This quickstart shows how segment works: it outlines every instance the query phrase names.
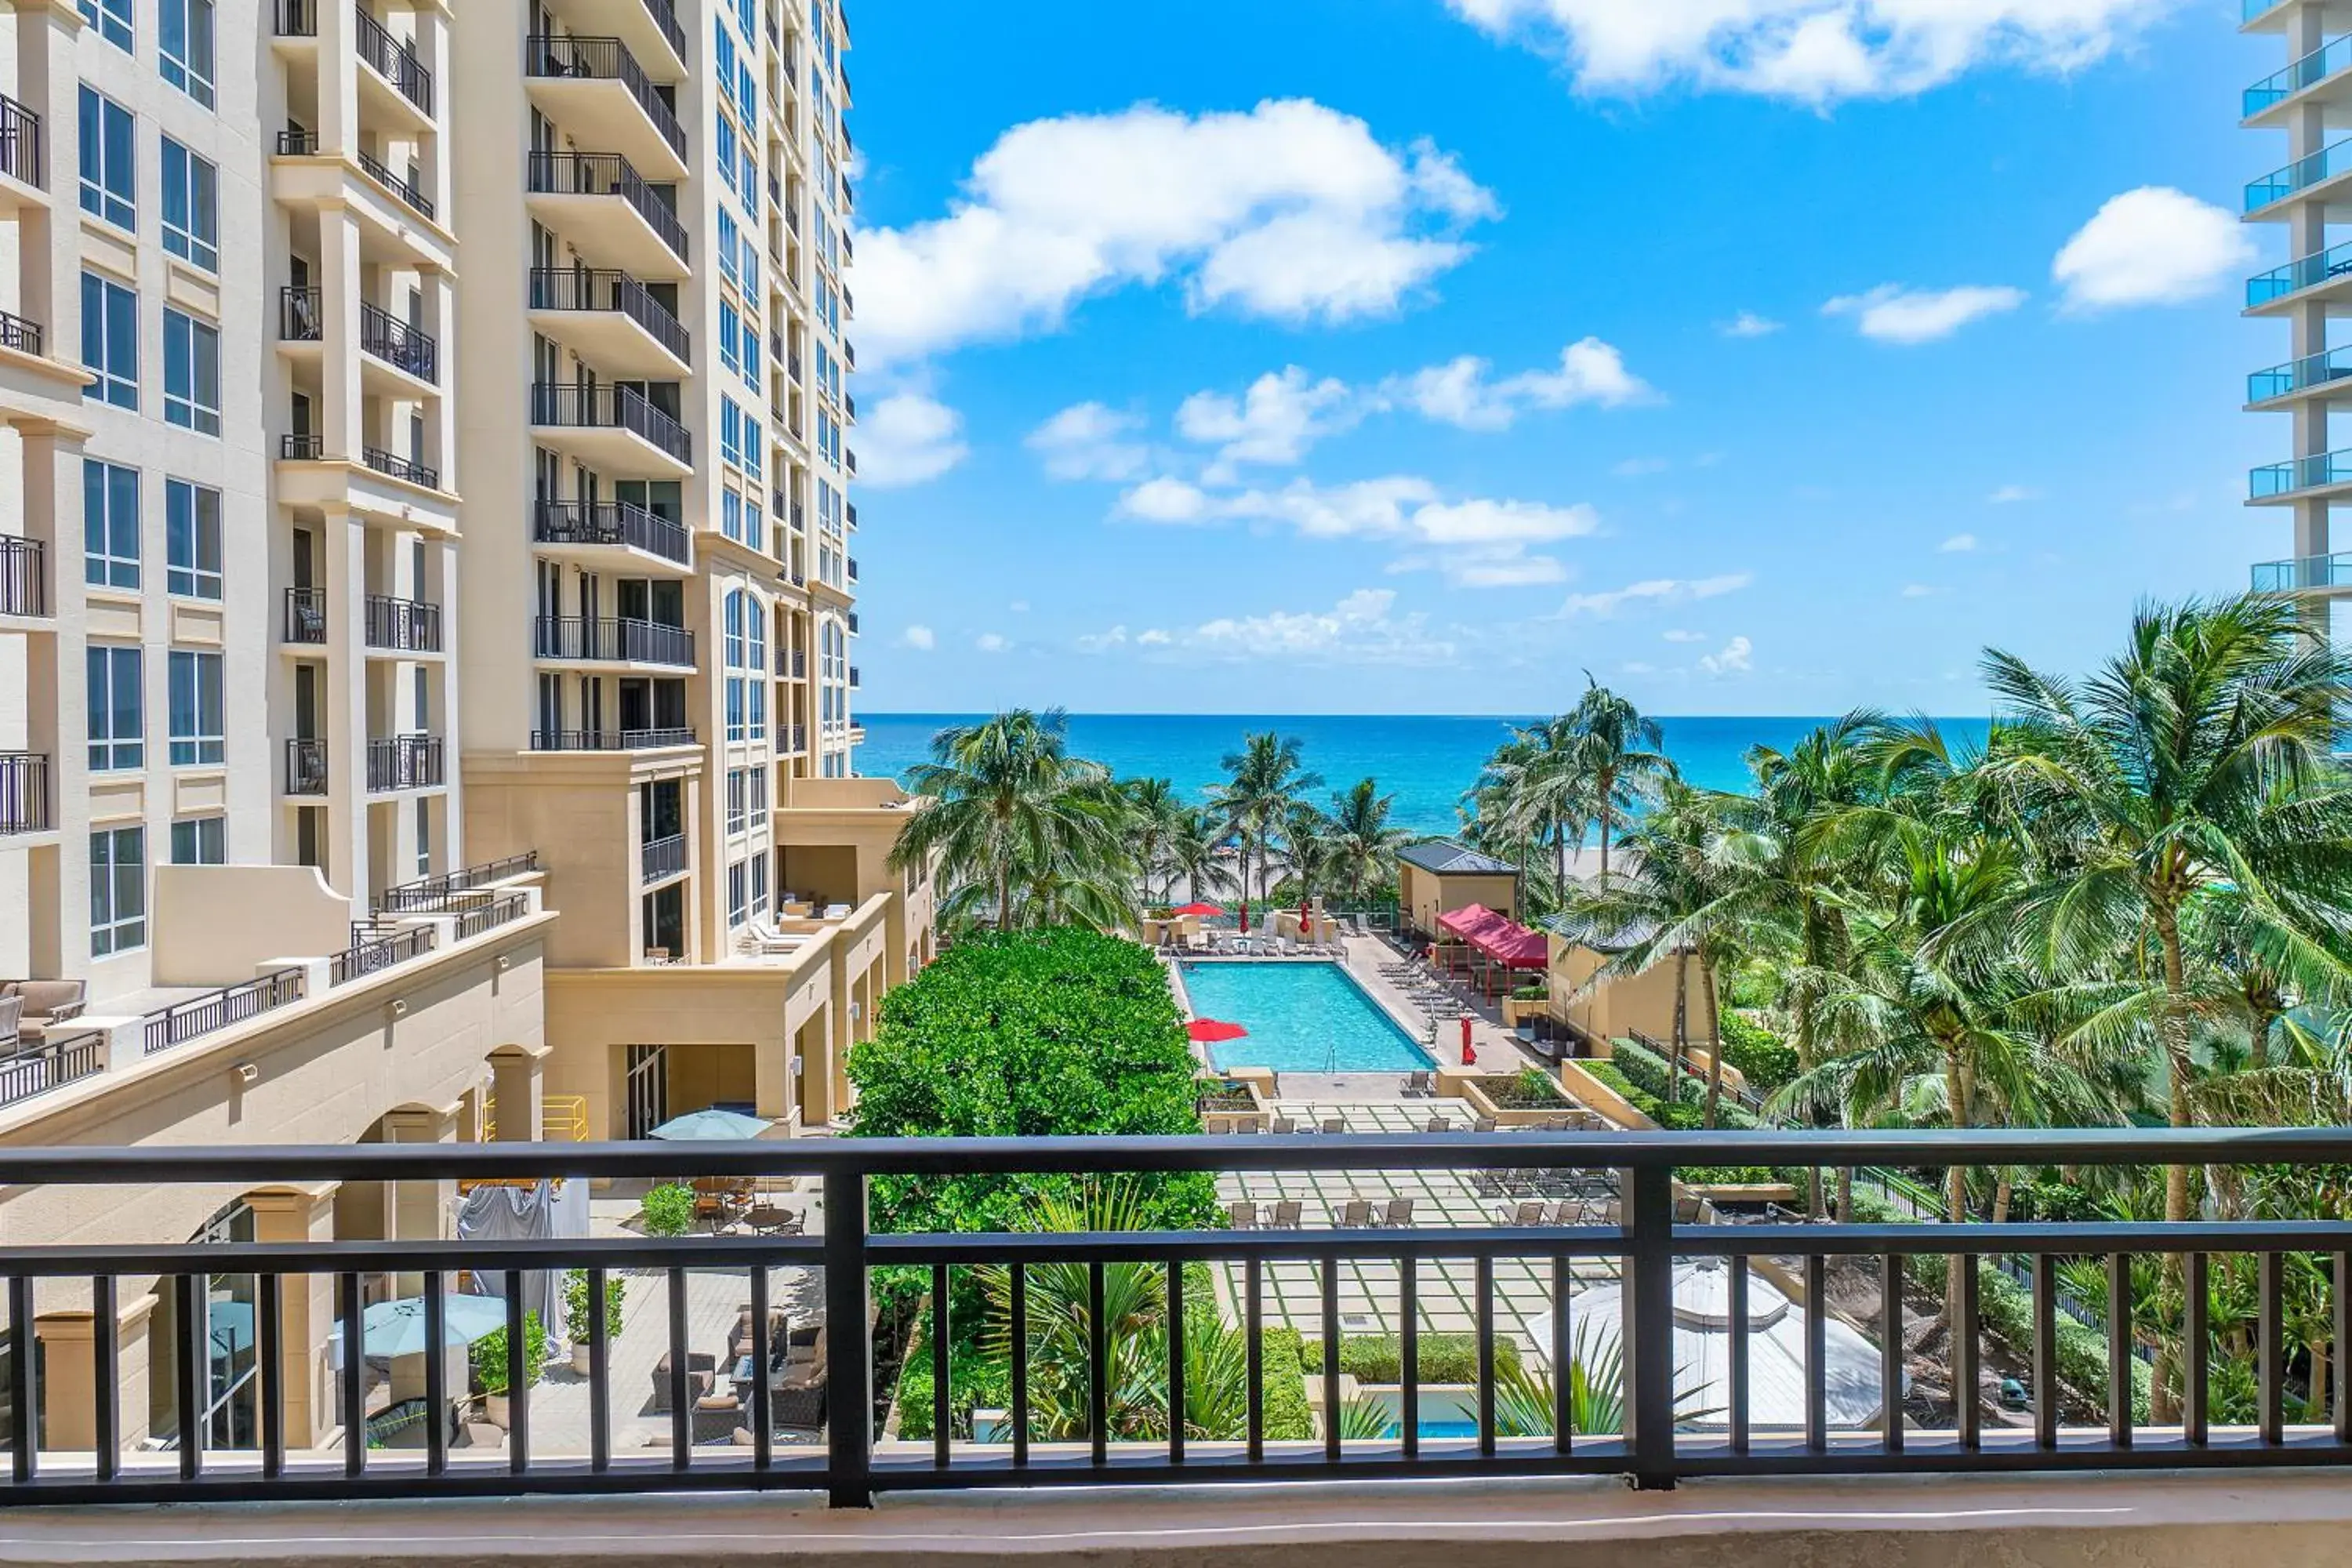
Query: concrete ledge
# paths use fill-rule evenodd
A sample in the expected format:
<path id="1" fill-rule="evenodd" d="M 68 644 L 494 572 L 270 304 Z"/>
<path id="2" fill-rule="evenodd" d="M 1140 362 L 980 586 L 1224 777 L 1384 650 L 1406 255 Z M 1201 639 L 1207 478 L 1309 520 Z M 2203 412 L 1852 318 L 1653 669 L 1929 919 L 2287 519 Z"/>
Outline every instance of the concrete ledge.
<path id="1" fill-rule="evenodd" d="M 2333 1568 L 2346 1560 L 2352 1492 L 2335 1473 L 2296 1475 L 2095 1476 L 1988 1479 L 1692 1483 L 1671 1494 L 1633 1494 L 1614 1482 L 1452 1483 L 891 1497 L 871 1512 L 831 1512 L 804 1499 L 541 1500 L 418 1504 L 27 1510 L 0 1517 L 0 1557 L 16 1563 L 531 1564 L 588 1561 L 608 1565 L 782 1562 L 801 1564 L 1012 1561 L 1114 1568 L 1524 1568 L 1553 1563 L 1585 1568 L 2121 1568 L 2261 1563 L 2265 1568 Z"/>

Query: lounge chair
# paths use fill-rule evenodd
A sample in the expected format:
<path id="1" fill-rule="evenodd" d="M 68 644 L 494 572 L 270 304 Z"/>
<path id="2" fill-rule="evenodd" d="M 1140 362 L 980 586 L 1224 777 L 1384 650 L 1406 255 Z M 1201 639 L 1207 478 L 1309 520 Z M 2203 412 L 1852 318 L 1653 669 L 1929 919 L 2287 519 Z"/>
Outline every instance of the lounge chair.
<path id="1" fill-rule="evenodd" d="M 1303 1219 L 1303 1200 L 1279 1200 L 1272 1205 L 1273 1213 L 1270 1224 L 1271 1228 L 1293 1230 L 1300 1229 Z"/>
<path id="2" fill-rule="evenodd" d="M 1542 1223 L 1549 1226 L 1565 1226 L 1574 1223 L 1574 1218 L 1580 1213 L 1580 1205 L 1575 1199 L 1562 1199 L 1550 1204 Z"/>
<path id="3" fill-rule="evenodd" d="M 1347 1200 L 1340 1209 L 1335 1212 L 1333 1224 L 1339 1228 L 1368 1227 L 1372 1224 L 1370 1200 L 1358 1198 Z"/>
<path id="4" fill-rule="evenodd" d="M 1322 1121 L 1320 1128 L 1321 1132 L 1328 1135 L 1335 1135 L 1343 1133 L 1347 1131 L 1345 1120 L 1341 1117 L 1331 1117 Z"/>
<path id="5" fill-rule="evenodd" d="M 1383 1213 L 1375 1223 L 1385 1227 L 1410 1227 L 1413 1223 L 1413 1210 L 1415 1199 L 1410 1196 L 1391 1198 Z"/>
<path id="6" fill-rule="evenodd" d="M 1414 1096 L 1426 1097 L 1433 1094 L 1433 1073 L 1427 1071 L 1416 1071 L 1409 1074 L 1402 1092 L 1409 1097 Z"/>
<path id="7" fill-rule="evenodd" d="M 1675 1200 L 1673 1223 L 1680 1225 L 1695 1225 L 1702 1222 L 1704 1205 L 1704 1200 L 1695 1195 L 1683 1195 Z"/>
<path id="8" fill-rule="evenodd" d="M 1264 1129 L 1261 1123 L 1253 1118 L 1236 1122 L 1234 1129 L 1237 1135 L 1254 1135 L 1262 1132 Z"/>
<path id="9" fill-rule="evenodd" d="M 820 918 L 828 921 L 847 920 L 853 911 L 850 904 L 845 902 L 829 904 L 825 906 Z"/>
<path id="10" fill-rule="evenodd" d="M 1425 1131 L 1433 1133 L 1440 1133 L 1450 1132 L 1457 1130 L 1454 1124 L 1447 1118 L 1441 1113 L 1432 1113 L 1425 1125 Z"/>
<path id="11" fill-rule="evenodd" d="M 1496 1119 L 1491 1116 L 1478 1116 L 1474 1121 L 1473 1131 L 1481 1133 L 1491 1133 L 1497 1130 Z"/>
<path id="12" fill-rule="evenodd" d="M 1515 1207 L 1497 1210 L 1497 1224 L 1520 1227 L 1534 1227 L 1545 1223 L 1544 1216 L 1548 1205 L 1540 1200 L 1521 1200 Z"/>
<path id="13" fill-rule="evenodd" d="M 1228 1204 L 1228 1228 L 1243 1230 L 1258 1228 L 1256 1203 L 1250 1200 L 1235 1200 Z"/>
<path id="14" fill-rule="evenodd" d="M 1287 1116 L 1277 1116 L 1273 1119 L 1272 1132 L 1278 1135 L 1294 1134 L 1298 1129 L 1295 1119 Z"/>

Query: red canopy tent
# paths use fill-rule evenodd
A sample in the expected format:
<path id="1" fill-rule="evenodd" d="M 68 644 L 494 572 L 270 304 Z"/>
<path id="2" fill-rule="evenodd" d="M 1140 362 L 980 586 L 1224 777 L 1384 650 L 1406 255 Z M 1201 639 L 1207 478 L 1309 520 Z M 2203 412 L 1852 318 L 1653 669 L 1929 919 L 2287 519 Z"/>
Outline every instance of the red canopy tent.
<path id="1" fill-rule="evenodd" d="M 1542 935 L 1479 904 L 1439 915 L 1438 925 L 1498 970 L 1543 970 L 1549 963 L 1548 944 Z M 1492 990 L 1493 969 L 1484 976 Z"/>

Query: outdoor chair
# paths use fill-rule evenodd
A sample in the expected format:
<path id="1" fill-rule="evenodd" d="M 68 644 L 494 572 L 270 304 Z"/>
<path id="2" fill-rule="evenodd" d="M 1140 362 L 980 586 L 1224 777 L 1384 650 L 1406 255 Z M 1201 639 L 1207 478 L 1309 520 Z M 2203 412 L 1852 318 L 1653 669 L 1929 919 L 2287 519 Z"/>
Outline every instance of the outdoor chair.
<path id="1" fill-rule="evenodd" d="M 740 1422 L 744 1409 L 743 1401 L 733 1393 L 708 1395 L 697 1401 L 692 1411 L 691 1441 L 697 1445 L 729 1439 Z"/>
<path id="2" fill-rule="evenodd" d="M 1278 1135 L 1291 1134 L 1298 1131 L 1295 1119 L 1287 1116 L 1278 1116 L 1273 1119 L 1272 1132 Z"/>
<path id="3" fill-rule="evenodd" d="M 1588 1205 L 1585 1217 L 1586 1223 L 1607 1226 L 1622 1226 L 1622 1201 L 1614 1197 L 1607 1197 Z"/>
<path id="4" fill-rule="evenodd" d="M 1331 1117 L 1324 1120 L 1320 1125 L 1321 1132 L 1328 1135 L 1343 1134 L 1347 1131 L 1344 1117 Z"/>
<path id="5" fill-rule="evenodd" d="M 1403 1090 L 1404 1095 L 1425 1097 L 1433 1094 L 1433 1074 L 1427 1071 L 1416 1071 L 1409 1074 Z"/>
<path id="6" fill-rule="evenodd" d="M 716 1357 L 707 1352 L 688 1352 L 687 1359 L 688 1399 L 698 1399 L 709 1394 L 715 1380 Z M 671 1411 L 671 1393 L 672 1361 L 668 1352 L 665 1352 L 650 1372 L 653 1398 L 648 1409 L 650 1413 L 663 1414 Z"/>
<path id="7" fill-rule="evenodd" d="M 1515 1207 L 1497 1210 L 1497 1223 L 1506 1226 L 1530 1227 L 1543 1225 L 1547 1205 L 1540 1200 L 1521 1200 Z"/>
<path id="8" fill-rule="evenodd" d="M 1339 1210 L 1336 1211 L 1334 1217 L 1335 1226 L 1341 1228 L 1368 1227 L 1371 1225 L 1370 1202 L 1359 1198 L 1347 1200 Z"/>
<path id="9" fill-rule="evenodd" d="M 1576 1218 L 1580 1215 L 1581 1206 L 1575 1199 L 1561 1199 L 1551 1204 L 1542 1223 L 1550 1226 L 1566 1226 L 1575 1222 Z"/>
<path id="10" fill-rule="evenodd" d="M 1451 1132 L 1456 1130 L 1455 1125 L 1441 1113 L 1432 1113 L 1425 1125 L 1425 1131 L 1433 1133 Z"/>
<path id="11" fill-rule="evenodd" d="M 1238 1230 L 1258 1229 L 1255 1202 L 1249 1200 L 1236 1200 L 1228 1205 L 1228 1227 Z"/>
<path id="12" fill-rule="evenodd" d="M 22 1008 L 12 1034 L 20 1045 L 40 1044 L 46 1027 L 64 1024 L 80 1016 L 84 1011 L 85 984 L 82 980 L 26 980 L 0 981 L 0 997 L 16 998 Z M 1 1044 L 7 1037 L 0 1036 Z"/>
<path id="13" fill-rule="evenodd" d="M 1479 1116 L 1475 1119 L 1472 1131 L 1481 1133 L 1494 1133 L 1497 1129 L 1496 1119 L 1491 1116 Z"/>
<path id="14" fill-rule="evenodd" d="M 1303 1200 L 1279 1200 L 1272 1205 L 1273 1215 L 1270 1223 L 1272 1228 L 1296 1230 L 1301 1227 L 1303 1217 Z"/>
<path id="15" fill-rule="evenodd" d="M 1252 1135 L 1259 1133 L 1263 1131 L 1261 1124 L 1254 1119 L 1240 1121 L 1235 1124 L 1234 1131 L 1240 1135 Z"/>
<path id="16" fill-rule="evenodd" d="M 1680 1225 L 1693 1225 L 1701 1223 L 1705 1200 L 1694 1195 L 1683 1195 L 1675 1200 L 1673 1223 Z"/>
<path id="17" fill-rule="evenodd" d="M 1383 1226 L 1397 1227 L 1410 1227 L 1413 1223 L 1413 1210 L 1415 1199 L 1410 1196 L 1391 1198 L 1387 1205 L 1385 1211 L 1376 1223 Z"/>

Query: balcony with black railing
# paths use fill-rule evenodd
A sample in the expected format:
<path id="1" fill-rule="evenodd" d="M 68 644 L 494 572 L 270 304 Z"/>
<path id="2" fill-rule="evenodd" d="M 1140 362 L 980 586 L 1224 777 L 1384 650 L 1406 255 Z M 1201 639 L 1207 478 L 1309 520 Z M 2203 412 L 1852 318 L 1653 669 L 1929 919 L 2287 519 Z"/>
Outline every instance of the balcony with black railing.
<path id="1" fill-rule="evenodd" d="M 551 112 L 596 123 L 615 138 L 629 132 L 617 120 L 631 111 L 617 101 L 624 96 L 642 118 L 645 131 L 631 138 L 635 145 L 618 150 L 637 154 L 651 167 L 668 163 L 679 175 L 685 174 L 688 142 L 673 108 L 622 39 L 615 37 L 533 34 L 526 39 L 526 74 L 534 88 L 559 100 L 550 106 Z M 573 92 L 574 84 L 585 85 L 585 92 Z"/>
<path id="2" fill-rule="evenodd" d="M 541 616 L 534 620 L 534 658 L 551 661 L 644 664 L 691 668 L 695 662 L 694 633 L 684 627 L 638 619 Z"/>
<path id="3" fill-rule="evenodd" d="M 109 1057 L 109 1043 L 107 1036 L 92 1031 L 25 1046 L 0 1060 L 0 1107 L 13 1106 L 106 1071 Z"/>
<path id="4" fill-rule="evenodd" d="M 371 177 L 387 188 L 409 207 L 428 220 L 436 218 L 436 204 L 421 188 L 413 177 L 398 174 L 380 159 L 362 149 L 354 153 L 356 163 Z M 317 152 L 316 141 L 312 137 L 312 145 L 305 151 Z"/>
<path id="5" fill-rule="evenodd" d="M 319 587 L 289 587 L 285 592 L 282 640 L 289 644 L 323 646 L 328 640 L 327 592 Z"/>
<path id="6" fill-rule="evenodd" d="M 634 503 L 541 500 L 534 503 L 533 542 L 554 546 L 616 546 L 642 551 L 680 566 L 692 565 L 691 538 L 685 527 Z"/>
<path id="7" fill-rule="evenodd" d="M 369 648 L 394 651 L 436 653 L 443 651 L 443 616 L 439 605 L 371 594 L 364 601 L 365 641 Z"/>
<path id="8" fill-rule="evenodd" d="M 315 462 L 324 460 L 323 438 L 316 434 L 305 433 L 289 433 L 281 436 L 279 452 L 280 460 Z"/>
<path id="9" fill-rule="evenodd" d="M 329 962 L 329 984 L 335 988 L 364 979 L 436 951 L 437 933 L 432 925 L 420 925 L 411 929 L 383 935 L 368 934 L 364 928 L 355 928 L 352 945 L 331 956 Z"/>
<path id="10" fill-rule="evenodd" d="M 42 116 L 16 99 L 0 92 L 0 174 L 37 189 L 45 187 L 46 161 Z"/>
<path id="11" fill-rule="evenodd" d="M 0 752 L 0 835 L 17 835 L 49 832 L 53 825 L 50 780 L 50 759 L 47 754 L 29 752 Z"/>
<path id="12" fill-rule="evenodd" d="M 535 752 L 639 752 L 697 745 L 697 731 L 683 727 L 638 729 L 532 730 L 530 749 Z"/>
<path id="13" fill-rule="evenodd" d="M 627 252 L 612 259 L 642 271 L 680 271 L 690 259 L 688 234 L 671 204 L 619 153 L 530 153 L 526 171 L 527 192 L 533 196 L 612 201 L 626 210 L 651 244 L 635 243 L 625 225 L 594 225 L 592 213 L 584 210 L 566 225 L 574 240 Z"/>
<path id="14" fill-rule="evenodd" d="M 423 733 L 369 739 L 367 742 L 367 787 L 372 794 L 441 786 L 445 782 L 445 746 L 442 738 Z"/>
<path id="15" fill-rule="evenodd" d="M 303 969 L 289 968 L 234 985 L 223 987 L 143 1016 L 143 1051 L 151 1055 L 180 1046 L 204 1036 L 303 1000 L 307 994 L 307 974 Z"/>
<path id="16" fill-rule="evenodd" d="M 285 794 L 299 796 L 322 796 L 328 794 L 330 774 L 327 742 L 320 739 L 289 739 L 286 743 Z"/>
<path id="17" fill-rule="evenodd" d="M 429 384 L 438 384 L 437 342 L 432 335 L 366 300 L 360 301 L 360 333 L 362 349 L 371 356 Z"/>
<path id="18" fill-rule="evenodd" d="M 435 85 L 431 70 L 418 58 L 410 41 L 397 38 L 362 4 L 353 5 L 357 55 L 428 121 L 434 114 Z"/>
<path id="19" fill-rule="evenodd" d="M 296 38 L 316 38 L 319 34 L 319 0 L 274 0 L 274 35 L 278 37 Z"/>
<path id="20" fill-rule="evenodd" d="M 362 460 L 368 468 L 393 479 L 430 489 L 439 489 L 439 474 L 436 468 L 414 458 L 402 456 L 385 449 L 371 446 L 362 447 Z"/>
<path id="21" fill-rule="evenodd" d="M 618 384 L 535 383 L 530 389 L 530 425 L 542 430 L 624 433 L 643 441 L 676 463 L 690 468 L 693 460 L 692 438 L 686 427 L 633 388 Z M 626 447 L 613 454 L 618 459 L 626 460 Z"/>
<path id="22" fill-rule="evenodd" d="M 667 368 L 659 359 L 646 362 L 624 341 L 596 332 L 594 318 L 610 316 L 634 324 L 677 364 L 691 365 L 691 333 L 641 280 L 615 268 L 559 268 L 531 269 L 529 275 L 529 309 L 534 311 L 584 313 L 591 320 L 564 324 L 570 345 L 609 372 L 623 374 L 642 370 L 650 374 Z"/>
<path id="23" fill-rule="evenodd" d="M 641 880 L 647 885 L 662 882 L 684 874 L 688 868 L 688 842 L 684 835 L 674 835 L 644 843 L 641 848 Z"/>
<path id="24" fill-rule="evenodd" d="M 535 849 L 387 888 L 378 898 L 377 909 L 387 913 L 408 914 L 444 911 L 459 897 L 540 869 L 540 856 Z"/>
<path id="25" fill-rule="evenodd" d="M 45 332 L 41 324 L 22 316 L 5 310 L 0 310 L 0 349 L 37 357 L 44 356 Z"/>
<path id="26" fill-rule="evenodd" d="M 324 341 L 323 293 L 319 287 L 281 286 L 278 291 L 280 342 L 310 342 Z"/>
<path id="27" fill-rule="evenodd" d="M 51 616 L 46 542 L 0 533 L 0 616 L 43 618 Z"/>

